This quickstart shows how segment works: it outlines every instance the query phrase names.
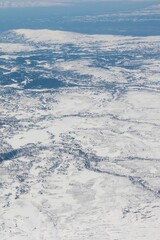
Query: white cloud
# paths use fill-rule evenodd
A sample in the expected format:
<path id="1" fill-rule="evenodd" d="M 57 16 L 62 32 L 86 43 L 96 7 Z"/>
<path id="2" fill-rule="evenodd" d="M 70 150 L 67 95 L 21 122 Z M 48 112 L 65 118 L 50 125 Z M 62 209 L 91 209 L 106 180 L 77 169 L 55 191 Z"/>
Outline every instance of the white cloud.
<path id="1" fill-rule="evenodd" d="M 29 1 L 21 0 L 0 0 L 0 7 L 20 7 L 37 6 L 47 6 L 56 5 L 73 4 L 79 2 L 111 2 L 111 0 L 80 0 L 82 1 L 78 0 L 46 0 L 47 1 L 41 0 L 27 0 Z M 127 0 L 130 2 L 151 2 L 151 0 Z M 124 0 L 112 0 L 112 2 L 121 2 Z"/>

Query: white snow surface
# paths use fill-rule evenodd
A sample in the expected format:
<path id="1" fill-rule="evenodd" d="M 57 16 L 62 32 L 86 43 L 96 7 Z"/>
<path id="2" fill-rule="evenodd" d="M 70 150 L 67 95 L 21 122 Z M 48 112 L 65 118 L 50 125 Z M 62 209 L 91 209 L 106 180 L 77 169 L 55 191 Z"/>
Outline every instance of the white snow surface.
<path id="1" fill-rule="evenodd" d="M 55 89 L 28 89 L 15 83 L 1 86 L 1 112 L 0 117 L 1 133 L 0 186 L 0 240 L 8 240 L 136 240 L 159 240 L 160 232 L 160 104 L 160 62 L 158 58 L 144 59 L 143 53 L 155 53 L 159 51 L 160 37 L 148 37 L 140 38 L 134 37 L 86 35 L 46 30 L 14 30 L 15 36 L 22 36 L 25 46 L 29 45 L 33 50 L 42 48 L 60 55 L 54 62 L 40 61 L 36 70 L 29 66 L 31 60 L 25 61 L 30 71 L 38 71 L 39 67 L 44 67 L 45 71 L 60 71 L 60 77 L 66 83 L 74 83 L 69 74 L 75 74 L 74 78 L 80 74 L 82 81 L 73 87 L 69 85 Z M 135 51 L 135 55 L 130 63 L 140 64 L 136 69 L 131 69 L 115 64 L 110 65 L 103 68 L 92 65 L 94 61 L 91 54 L 104 52 L 110 56 L 112 50 L 122 53 L 126 51 Z M 81 49 L 80 59 L 73 60 L 61 58 L 61 54 L 68 48 L 67 44 L 71 44 Z M 21 51 L 25 51 L 25 56 L 31 56 L 30 49 L 15 43 L 8 50 L 4 44 L 0 44 L 0 48 L 3 52 L 17 54 Z M 103 84 L 113 84 L 113 90 L 106 86 Z M 50 72 L 44 72 L 44 76 L 49 76 Z M 75 48 L 71 52 L 78 55 Z M 26 83 L 31 80 L 26 79 Z"/>

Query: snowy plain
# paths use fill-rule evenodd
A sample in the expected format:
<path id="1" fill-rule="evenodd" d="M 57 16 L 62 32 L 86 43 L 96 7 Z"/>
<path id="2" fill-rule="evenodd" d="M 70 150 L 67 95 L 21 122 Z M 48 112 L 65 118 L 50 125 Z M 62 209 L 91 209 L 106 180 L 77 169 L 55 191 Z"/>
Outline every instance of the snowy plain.
<path id="1" fill-rule="evenodd" d="M 123 240 L 159 240 L 160 232 L 160 100 L 160 37 L 142 37 L 102 35 L 89 35 L 59 31 L 21 29 L 5 32 L 9 42 L 5 43 L 5 36 L 1 37 L 0 47 L 1 77 L 1 113 L 0 117 L 1 133 L 0 174 L 0 240 L 27 240 Z"/>

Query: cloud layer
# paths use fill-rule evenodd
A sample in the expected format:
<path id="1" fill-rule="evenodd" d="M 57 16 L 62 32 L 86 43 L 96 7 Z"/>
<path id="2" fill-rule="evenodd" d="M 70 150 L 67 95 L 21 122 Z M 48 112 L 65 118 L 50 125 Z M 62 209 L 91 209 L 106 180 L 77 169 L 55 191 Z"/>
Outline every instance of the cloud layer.
<path id="1" fill-rule="evenodd" d="M 32 0 L 27 1 L 23 0 L 0 0 L 0 7 L 24 7 L 41 6 L 47 6 L 58 5 L 73 4 L 79 2 L 100 2 L 96 0 L 64 0 L 45 0 L 47 1 L 41 0 Z M 121 2 L 124 0 L 101 0 L 101 2 L 113 2 L 113 1 L 117 2 Z M 145 1 L 150 2 L 150 0 L 129 0 L 129 2 L 143 2 L 141 1 L 147 2 Z"/>

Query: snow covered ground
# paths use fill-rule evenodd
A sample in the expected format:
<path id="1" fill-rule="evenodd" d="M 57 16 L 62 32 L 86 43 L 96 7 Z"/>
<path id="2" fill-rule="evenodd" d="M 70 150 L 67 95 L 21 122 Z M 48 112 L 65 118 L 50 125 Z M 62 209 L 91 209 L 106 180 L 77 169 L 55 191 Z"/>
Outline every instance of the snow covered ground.
<path id="1" fill-rule="evenodd" d="M 106 35 L 85 35 L 74 33 L 44 30 L 27 30 L 23 29 L 6 33 L 8 43 L 2 35 L 0 44 L 1 78 L 1 109 L 0 119 L 1 133 L 0 174 L 0 240 L 26 240 L 123 240 L 159 240 L 160 232 L 160 107 L 160 37 L 126 37 Z"/>

